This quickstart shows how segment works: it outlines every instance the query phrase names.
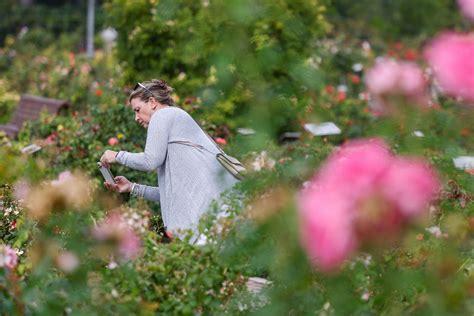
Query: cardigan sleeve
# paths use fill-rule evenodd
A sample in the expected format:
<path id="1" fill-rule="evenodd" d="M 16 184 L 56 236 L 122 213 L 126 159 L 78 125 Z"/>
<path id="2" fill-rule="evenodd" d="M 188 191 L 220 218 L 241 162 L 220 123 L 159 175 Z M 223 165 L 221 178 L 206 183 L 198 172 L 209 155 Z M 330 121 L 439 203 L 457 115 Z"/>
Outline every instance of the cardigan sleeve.
<path id="1" fill-rule="evenodd" d="M 156 202 L 160 202 L 160 196 L 159 187 L 143 185 L 141 184 L 135 184 L 135 185 L 131 194 L 137 196 L 142 197 L 147 200 Z"/>
<path id="2" fill-rule="evenodd" d="M 124 151 L 120 151 L 117 155 L 116 160 L 121 164 L 130 168 L 141 171 L 154 171 L 164 163 L 167 153 L 170 130 L 172 128 L 174 116 L 173 115 L 174 112 L 165 108 L 158 111 L 152 115 L 148 128 L 145 148 L 144 152 L 138 153 L 132 153 Z"/>

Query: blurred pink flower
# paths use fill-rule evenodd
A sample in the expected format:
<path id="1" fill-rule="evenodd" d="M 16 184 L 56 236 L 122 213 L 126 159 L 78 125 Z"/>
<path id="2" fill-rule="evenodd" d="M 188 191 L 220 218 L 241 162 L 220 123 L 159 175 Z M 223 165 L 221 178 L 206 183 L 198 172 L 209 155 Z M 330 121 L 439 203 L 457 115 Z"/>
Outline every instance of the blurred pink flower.
<path id="1" fill-rule="evenodd" d="M 16 199 L 19 200 L 25 200 L 31 190 L 31 188 L 29 184 L 26 180 L 20 180 L 15 183 L 14 188 L 13 194 Z"/>
<path id="2" fill-rule="evenodd" d="M 396 87 L 398 78 L 398 64 L 394 60 L 390 60 L 384 59 L 383 61 L 379 62 L 372 68 L 368 70 L 365 80 L 368 88 L 369 92 L 376 94 L 382 94 L 387 93 L 391 91 Z"/>
<path id="3" fill-rule="evenodd" d="M 108 144 L 111 146 L 117 145 L 119 142 L 119 140 L 115 137 L 111 137 L 110 139 L 109 137 Z"/>
<path id="4" fill-rule="evenodd" d="M 133 259 L 141 252 L 141 240 L 131 227 L 127 223 L 123 216 L 117 212 L 112 212 L 105 219 L 94 228 L 92 234 L 95 239 L 102 242 L 116 242 L 119 256 L 126 259 Z"/>
<path id="5" fill-rule="evenodd" d="M 422 71 L 416 64 L 408 62 L 400 62 L 389 59 L 384 59 L 380 61 L 367 72 L 366 79 L 367 89 L 372 93 L 376 95 L 384 95 L 388 94 L 392 95 L 416 96 L 424 93 L 425 87 L 425 79 Z"/>
<path id="6" fill-rule="evenodd" d="M 51 185 L 54 186 L 59 186 L 63 184 L 65 182 L 71 179 L 72 179 L 72 173 L 68 170 L 67 170 L 60 173 L 57 179 L 51 181 Z"/>
<path id="7" fill-rule="evenodd" d="M 438 81 L 442 89 L 448 94 L 453 96 L 460 97 L 470 102 L 474 102 L 474 37 L 470 35 L 459 34 L 455 33 L 443 33 L 430 42 L 426 48 L 424 53 L 428 62 L 433 69 L 435 77 Z"/>
<path id="8" fill-rule="evenodd" d="M 77 257 L 75 253 L 68 251 L 63 251 L 55 258 L 56 264 L 58 268 L 67 273 L 70 273 L 76 270 L 80 264 L 79 258 Z"/>
<path id="9" fill-rule="evenodd" d="M 428 104 L 428 99 L 426 96 L 426 82 L 422 70 L 414 63 L 396 61 L 392 59 L 382 59 L 369 70 L 366 75 L 365 80 L 367 88 L 370 93 L 370 109 L 379 115 L 396 112 L 396 104 L 393 103 L 394 96 L 401 96 L 411 103 L 422 106 Z"/>
<path id="10" fill-rule="evenodd" d="M 458 4 L 461 10 L 466 17 L 474 21 L 474 0 L 458 0 Z"/>
<path id="11" fill-rule="evenodd" d="M 11 270 L 15 268 L 17 264 L 18 258 L 16 251 L 9 246 L 7 245 L 0 245 L 0 268 L 4 267 L 9 269 Z"/>
<path id="12" fill-rule="evenodd" d="M 45 141 L 45 144 L 49 145 L 53 144 L 56 140 L 57 138 L 57 134 L 53 132 L 53 133 L 48 136 L 47 137 Z"/>
<path id="13" fill-rule="evenodd" d="M 383 189 L 385 196 L 394 203 L 397 203 L 400 211 L 405 216 L 417 216 L 427 208 L 430 201 L 436 197 L 437 191 L 440 186 L 436 176 L 426 163 L 418 160 L 400 159 L 396 159 L 392 164 L 389 170 L 385 174 L 384 182 L 388 184 Z"/>
<path id="14" fill-rule="evenodd" d="M 227 143 L 226 139 L 220 137 L 216 137 L 218 138 L 215 138 L 215 142 L 220 145 L 226 145 Z"/>
<path id="15" fill-rule="evenodd" d="M 363 243 L 374 243 L 397 236 L 404 223 L 424 214 L 428 208 L 429 202 L 435 197 L 439 187 L 439 183 L 435 174 L 428 166 L 419 161 L 396 157 L 392 155 L 383 141 L 375 139 L 354 141 L 346 144 L 339 150 L 331 155 L 318 173 L 303 190 L 299 198 L 300 231 L 301 243 L 311 260 L 323 271 L 334 271 L 360 247 Z"/>
<path id="16" fill-rule="evenodd" d="M 302 246 L 306 251 L 311 260 L 315 263 L 324 271 L 328 271 L 333 270 L 337 267 L 354 252 L 359 243 L 353 237 L 352 225 L 350 215 L 350 207 L 346 201 L 342 199 L 336 192 L 332 192 L 321 188 L 313 188 L 308 191 L 306 195 L 301 198 L 300 203 L 300 216 L 301 238 Z"/>

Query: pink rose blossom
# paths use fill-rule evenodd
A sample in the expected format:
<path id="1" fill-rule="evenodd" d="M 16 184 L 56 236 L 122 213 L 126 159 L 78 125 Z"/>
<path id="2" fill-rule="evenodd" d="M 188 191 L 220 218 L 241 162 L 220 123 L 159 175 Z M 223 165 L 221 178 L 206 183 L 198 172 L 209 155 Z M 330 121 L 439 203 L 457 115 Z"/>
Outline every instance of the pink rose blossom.
<path id="1" fill-rule="evenodd" d="M 131 227 L 127 223 L 123 216 L 119 212 L 114 212 L 110 214 L 100 223 L 94 228 L 92 233 L 93 237 L 99 241 L 105 242 L 112 241 L 117 243 L 118 254 L 123 258 L 128 259 L 133 259 L 141 252 L 141 240 Z"/>
<path id="2" fill-rule="evenodd" d="M 10 247 L 11 246 L 5 245 L 0 245 L 0 268 L 4 267 L 9 269 L 12 270 L 16 267 L 18 259 L 18 257 L 15 250 Z"/>
<path id="3" fill-rule="evenodd" d="M 393 202 L 398 204 L 399 210 L 406 216 L 410 217 L 419 215 L 419 213 L 424 211 L 429 206 L 429 202 L 435 198 L 440 184 L 432 170 L 423 162 L 419 161 L 404 159 L 398 159 L 392 163 L 390 168 L 385 174 L 385 178 L 384 195 Z"/>
<path id="4" fill-rule="evenodd" d="M 111 137 L 110 139 L 109 137 L 108 144 L 111 146 L 117 145 L 119 142 L 119 140 L 115 137 Z"/>
<path id="5" fill-rule="evenodd" d="M 407 96 L 412 96 L 420 94 L 423 94 L 425 87 L 425 79 L 422 71 L 416 64 L 408 62 L 400 62 L 389 59 L 383 59 L 367 72 L 366 81 L 368 89 L 371 93 L 378 95 L 389 94 L 399 94 Z"/>
<path id="6" fill-rule="evenodd" d="M 466 17 L 474 21 L 474 0 L 458 0 L 458 4 L 461 10 Z"/>
<path id="7" fill-rule="evenodd" d="M 396 87 L 398 78 L 398 64 L 393 60 L 388 60 L 384 59 L 383 61 L 379 62 L 372 68 L 368 70 L 366 77 L 366 82 L 369 92 L 376 94 L 382 94 L 387 93 L 391 91 Z"/>
<path id="8" fill-rule="evenodd" d="M 331 155 L 331 159 L 328 159 L 318 175 L 320 182 L 332 187 L 337 186 L 352 198 L 358 198 L 373 187 L 375 182 L 381 177 L 390 165 L 392 157 L 388 149 L 384 143 L 376 138 L 372 140 L 360 140 L 352 141 L 349 145 L 345 145 L 340 149 Z"/>
<path id="9" fill-rule="evenodd" d="M 226 139 L 220 137 L 216 137 L 218 138 L 215 138 L 215 142 L 220 145 L 226 145 L 227 143 Z"/>
<path id="10" fill-rule="evenodd" d="M 59 186 L 63 184 L 69 180 L 72 179 L 72 173 L 68 170 L 67 170 L 60 173 L 57 179 L 51 181 L 51 185 L 54 186 Z"/>
<path id="11" fill-rule="evenodd" d="M 466 35 L 454 33 L 443 33 L 430 42 L 426 48 L 424 53 L 428 62 L 433 69 L 435 77 L 446 94 L 464 99 L 469 102 L 474 102 L 474 37 L 470 35 Z"/>
<path id="12" fill-rule="evenodd" d="M 70 273 L 74 271 L 78 268 L 80 264 L 80 260 L 79 259 L 76 255 L 75 253 L 68 251 L 63 251 L 55 258 L 56 264 L 58 268 L 67 273 Z"/>
<path id="13" fill-rule="evenodd" d="M 399 86 L 400 92 L 405 95 L 409 95 L 410 96 L 423 94 L 425 87 L 426 82 L 424 76 L 423 72 L 416 64 L 412 63 L 406 63 L 400 63 Z"/>
<path id="14" fill-rule="evenodd" d="M 54 144 L 57 139 L 57 134 L 54 132 L 48 136 L 47 137 L 45 140 L 45 144 L 49 145 Z"/>
<path id="15" fill-rule="evenodd" d="M 334 271 L 360 247 L 364 243 L 374 244 L 397 236 L 405 223 L 426 213 L 429 203 L 436 195 L 439 185 L 436 175 L 423 162 L 394 157 L 383 142 L 377 139 L 350 142 L 331 155 L 318 173 L 303 190 L 299 198 L 300 232 L 301 243 L 311 260 L 323 271 Z"/>
<path id="16" fill-rule="evenodd" d="M 357 246 L 357 242 L 353 237 L 349 206 L 347 202 L 340 198 L 338 194 L 333 194 L 323 189 L 313 189 L 311 196 L 306 195 L 301 199 L 300 207 L 301 211 L 300 216 L 301 236 L 301 240 L 303 247 L 312 261 L 317 263 L 322 270 L 329 271 L 340 265 L 349 256 L 354 252 Z M 320 203 L 328 206 L 319 209 L 317 217 L 313 210 L 318 209 L 318 205 L 314 203 Z"/>
<path id="17" fill-rule="evenodd" d="M 14 186 L 14 197 L 18 200 L 25 200 L 31 190 L 31 188 L 29 184 L 26 180 L 20 180 L 16 182 Z"/>
<path id="18" fill-rule="evenodd" d="M 426 103 L 425 93 L 426 81 L 423 72 L 415 63 L 409 62 L 402 62 L 391 59 L 382 59 L 367 71 L 365 79 L 367 88 L 371 95 L 371 107 L 381 113 L 386 112 L 392 105 L 390 101 L 390 96 L 403 96 L 409 101 L 415 104 L 422 105 Z"/>

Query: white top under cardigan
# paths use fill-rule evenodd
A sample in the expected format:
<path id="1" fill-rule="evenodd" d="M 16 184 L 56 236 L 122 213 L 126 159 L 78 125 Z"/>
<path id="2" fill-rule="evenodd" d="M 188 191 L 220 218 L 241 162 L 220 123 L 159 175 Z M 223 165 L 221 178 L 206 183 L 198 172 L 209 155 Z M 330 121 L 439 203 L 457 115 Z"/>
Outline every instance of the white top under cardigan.
<path id="1" fill-rule="evenodd" d="M 213 154 L 190 146 L 169 143 L 175 141 L 189 141 L 203 146 L 213 153 L 218 153 L 217 147 L 206 135 L 200 127 L 187 112 L 179 108 L 170 106 L 159 110 L 152 115 L 147 132 L 145 151 L 141 153 L 131 153 L 124 151 L 119 152 L 116 159 L 122 165 L 141 171 L 157 171 L 159 187 L 137 185 L 134 191 L 146 199 L 160 202 L 163 221 L 168 231 L 177 232 L 178 229 L 189 229 L 196 231 L 197 225 L 202 214 L 208 211 L 211 201 L 219 197 L 222 192 L 232 186 L 238 181 L 228 172 L 221 165 Z"/>

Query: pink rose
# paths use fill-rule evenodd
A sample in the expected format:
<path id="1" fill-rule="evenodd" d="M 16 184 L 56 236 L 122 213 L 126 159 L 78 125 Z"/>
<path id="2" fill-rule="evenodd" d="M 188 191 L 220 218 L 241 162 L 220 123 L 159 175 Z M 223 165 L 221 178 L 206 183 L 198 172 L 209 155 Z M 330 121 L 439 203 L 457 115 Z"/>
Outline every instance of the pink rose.
<path id="1" fill-rule="evenodd" d="M 403 95 L 408 97 L 423 94 L 425 89 L 425 79 L 422 71 L 416 64 L 409 62 L 401 62 L 389 59 L 384 59 L 380 61 L 367 72 L 366 79 L 367 88 L 370 92 L 376 95 Z"/>
<path id="2" fill-rule="evenodd" d="M 382 94 L 388 93 L 395 89 L 397 84 L 399 73 L 399 68 L 397 63 L 393 60 L 388 59 L 384 59 L 376 64 L 372 68 L 368 70 L 365 79 L 369 92 L 377 95 Z"/>
<path id="3" fill-rule="evenodd" d="M 426 213 L 430 201 L 435 197 L 439 187 L 439 183 L 435 174 L 427 165 L 419 161 L 394 157 L 382 140 L 373 140 L 359 140 L 348 143 L 329 157 L 320 170 L 301 193 L 299 197 L 300 237 L 302 245 L 313 263 L 323 271 L 334 271 L 363 244 L 376 244 L 386 239 L 392 239 L 397 236 L 405 224 Z"/>
<path id="4" fill-rule="evenodd" d="M 68 181 L 72 179 L 72 173 L 68 170 L 67 170 L 60 173 L 57 179 L 51 181 L 51 185 L 54 186 L 59 186 Z"/>
<path id="5" fill-rule="evenodd" d="M 440 184 L 436 176 L 426 163 L 420 160 L 396 159 L 392 164 L 385 174 L 384 180 L 385 184 L 383 190 L 386 197 L 398 206 L 399 211 L 405 216 L 410 217 L 418 216 L 422 212 L 427 209 L 429 202 L 435 198 L 437 194 L 437 190 L 440 188 Z"/>
<path id="6" fill-rule="evenodd" d="M 215 138 L 215 142 L 220 145 L 222 145 L 222 146 L 227 144 L 227 143 L 226 139 L 220 137 L 216 137 L 218 138 Z"/>
<path id="7" fill-rule="evenodd" d="M 9 246 L 7 245 L 0 245 L 0 268 L 3 267 L 7 268 L 11 270 L 15 268 L 17 264 L 18 258 L 16 251 Z"/>
<path id="8" fill-rule="evenodd" d="M 116 212 L 111 213 L 93 229 L 92 234 L 95 239 L 101 242 L 111 243 L 116 243 L 117 247 L 117 252 L 119 256 L 125 259 L 132 259 L 138 256 L 141 251 L 141 241 L 139 237 L 126 221 L 122 214 Z"/>
<path id="9" fill-rule="evenodd" d="M 474 21 L 474 0 L 458 0 L 458 4 L 461 10 L 466 17 Z"/>
<path id="10" fill-rule="evenodd" d="M 47 137 L 45 141 L 46 144 L 49 145 L 53 144 L 57 139 L 57 134 L 53 133 L 48 136 Z"/>
<path id="11" fill-rule="evenodd" d="M 394 105 L 391 100 L 391 96 L 402 96 L 409 102 L 419 105 L 425 105 L 427 101 L 425 94 L 426 83 L 423 72 L 416 64 L 409 62 L 402 62 L 389 59 L 382 59 L 371 68 L 367 73 L 365 79 L 368 91 L 371 93 L 371 101 L 370 105 L 372 109 L 380 113 L 391 112 Z"/>
<path id="12" fill-rule="evenodd" d="M 474 102 L 474 36 L 452 33 L 443 33 L 430 42 L 427 46 L 424 53 L 428 62 L 433 69 L 435 77 L 446 94 L 457 97 L 460 97 L 469 102 Z"/>
<path id="13" fill-rule="evenodd" d="M 108 144 L 111 146 L 117 145 L 119 142 L 119 140 L 115 137 L 111 137 L 110 139 L 109 137 Z"/>
<path id="14" fill-rule="evenodd" d="M 320 188 L 314 188 L 300 199 L 300 235 L 302 245 L 312 262 L 316 264 L 324 271 L 330 271 L 340 266 L 356 249 L 358 245 L 358 241 L 353 237 L 353 233 L 349 205 L 345 200 L 341 199 L 339 194 Z M 325 205 L 325 207 L 320 207 L 320 205 Z M 319 209 L 316 214 L 315 209 Z M 316 203 L 320 203 L 319 207 Z"/>

